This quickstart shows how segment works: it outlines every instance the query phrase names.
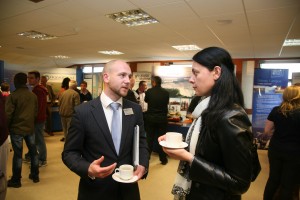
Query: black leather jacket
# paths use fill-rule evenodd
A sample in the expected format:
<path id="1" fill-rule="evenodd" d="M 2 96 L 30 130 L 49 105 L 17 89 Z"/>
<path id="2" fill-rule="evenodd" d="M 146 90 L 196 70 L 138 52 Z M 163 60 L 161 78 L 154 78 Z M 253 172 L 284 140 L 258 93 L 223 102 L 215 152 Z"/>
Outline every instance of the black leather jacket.
<path id="1" fill-rule="evenodd" d="M 252 143 L 252 134 L 251 123 L 246 113 L 240 106 L 235 109 L 227 112 L 221 120 L 216 125 L 216 131 L 209 131 L 206 127 L 202 127 L 200 135 L 198 140 L 194 159 L 191 165 L 189 177 L 192 181 L 192 186 L 191 191 L 187 198 L 193 200 L 222 200 L 241 199 L 241 195 L 247 191 L 251 182 L 251 156 L 250 147 Z"/>

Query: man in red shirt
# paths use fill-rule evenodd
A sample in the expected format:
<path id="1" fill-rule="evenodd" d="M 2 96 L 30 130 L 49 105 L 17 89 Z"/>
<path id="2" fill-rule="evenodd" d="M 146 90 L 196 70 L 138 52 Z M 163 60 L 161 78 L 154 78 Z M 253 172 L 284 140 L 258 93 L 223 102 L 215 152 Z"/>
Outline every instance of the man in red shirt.
<path id="1" fill-rule="evenodd" d="M 31 71 L 29 72 L 28 73 L 28 81 L 29 85 L 33 87 L 32 92 L 37 95 L 38 103 L 38 114 L 35 123 L 35 130 L 34 128 L 35 136 L 35 140 L 37 147 L 37 148 L 39 155 L 39 166 L 46 166 L 47 164 L 47 151 L 45 142 L 44 138 L 44 134 L 43 131 L 47 117 L 46 111 L 47 107 L 47 97 L 48 93 L 46 88 L 42 85 L 40 83 L 40 73 L 37 71 Z"/>

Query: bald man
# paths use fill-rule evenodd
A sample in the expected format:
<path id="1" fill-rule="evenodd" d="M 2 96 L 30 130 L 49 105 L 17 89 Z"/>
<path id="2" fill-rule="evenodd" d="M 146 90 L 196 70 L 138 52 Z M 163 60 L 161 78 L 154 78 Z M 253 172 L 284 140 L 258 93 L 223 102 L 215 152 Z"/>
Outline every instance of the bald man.
<path id="1" fill-rule="evenodd" d="M 104 90 L 99 97 L 80 105 L 75 108 L 75 113 L 72 119 L 70 127 L 62 155 L 62 159 L 67 167 L 80 176 L 78 196 L 78 200 L 96 200 L 100 199 L 107 200 L 140 200 L 138 181 L 146 176 L 149 163 L 149 155 L 144 127 L 142 111 L 140 106 L 124 98 L 128 94 L 130 79 L 132 76 L 131 70 L 128 64 L 121 60 L 114 60 L 107 63 L 103 69 L 103 73 Z M 139 147 L 139 163 L 134 172 L 136 180 L 129 184 L 115 181 L 112 176 L 116 167 L 125 164 L 133 164 L 133 154 L 132 156 L 133 147 L 134 129 L 137 124 L 140 128 Z M 116 104 L 121 105 L 117 111 L 121 120 L 120 126 L 121 130 L 119 135 L 120 141 L 119 149 L 115 145 L 115 138 L 111 135 L 112 126 L 117 126 L 116 121 L 112 121 L 113 117 L 113 111 L 110 104 Z"/>

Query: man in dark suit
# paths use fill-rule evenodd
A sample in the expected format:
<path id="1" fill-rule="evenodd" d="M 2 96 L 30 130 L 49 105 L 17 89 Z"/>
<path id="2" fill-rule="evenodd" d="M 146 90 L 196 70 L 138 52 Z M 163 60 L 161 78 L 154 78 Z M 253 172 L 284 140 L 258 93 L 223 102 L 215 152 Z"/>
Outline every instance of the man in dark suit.
<path id="1" fill-rule="evenodd" d="M 77 106 L 71 122 L 71 124 L 62 155 L 62 159 L 66 166 L 81 177 L 79 185 L 78 200 L 139 200 L 140 196 L 137 182 L 131 183 L 121 183 L 113 180 L 112 175 L 116 167 L 125 164 L 133 164 L 133 149 L 134 127 L 138 124 L 140 128 L 139 147 L 139 163 L 134 172 L 138 179 L 145 178 L 149 164 L 149 155 L 146 138 L 141 107 L 137 104 L 123 98 L 128 93 L 130 79 L 132 75 L 130 67 L 126 62 L 119 60 L 115 60 L 107 63 L 103 70 L 103 75 L 104 89 L 100 97 L 81 105 Z M 112 122 L 113 112 L 110 106 L 112 103 L 118 103 L 122 106 L 118 110 L 122 123 L 119 148 L 116 148 L 111 133 L 112 126 L 117 126 L 116 122 Z"/>
<path id="2" fill-rule="evenodd" d="M 169 98 L 169 94 L 167 90 L 161 87 L 162 79 L 158 76 L 154 76 L 151 80 L 152 87 L 146 91 L 145 100 L 148 104 L 148 109 L 145 114 L 145 126 L 147 134 L 147 138 L 150 151 L 151 155 L 155 143 L 161 135 L 165 134 L 167 130 L 167 125 L 168 121 L 167 120 L 168 108 Z M 158 145 L 157 149 L 162 166 L 168 164 L 168 160 L 165 153 L 160 145 Z"/>

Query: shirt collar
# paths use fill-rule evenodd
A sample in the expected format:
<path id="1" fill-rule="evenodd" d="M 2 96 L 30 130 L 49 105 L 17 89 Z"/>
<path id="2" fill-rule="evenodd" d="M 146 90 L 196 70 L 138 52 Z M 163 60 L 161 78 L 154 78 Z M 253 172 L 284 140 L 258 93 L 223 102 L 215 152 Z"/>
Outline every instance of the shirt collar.
<path id="1" fill-rule="evenodd" d="M 102 103 L 105 108 L 109 107 L 109 105 L 113 102 L 114 102 L 114 101 L 109 98 L 105 93 L 104 91 L 103 91 L 100 96 L 100 99 Z M 121 106 L 122 108 L 123 106 L 123 100 L 121 96 L 117 101 L 115 101 L 117 104 L 118 102 Z"/>
<path id="2" fill-rule="evenodd" d="M 80 93 L 85 95 L 89 92 L 87 90 L 83 92 L 84 91 L 80 90 Z"/>

